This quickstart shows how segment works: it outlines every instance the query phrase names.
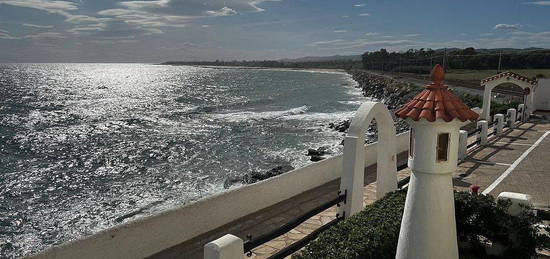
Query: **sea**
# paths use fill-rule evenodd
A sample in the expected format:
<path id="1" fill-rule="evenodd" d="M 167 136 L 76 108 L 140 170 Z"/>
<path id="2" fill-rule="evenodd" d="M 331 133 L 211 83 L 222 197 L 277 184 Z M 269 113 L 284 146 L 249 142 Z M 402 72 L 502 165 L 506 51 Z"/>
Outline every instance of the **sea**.
<path id="1" fill-rule="evenodd" d="M 0 258 L 11 258 L 34 254 L 49 247 L 87 236 L 116 225 L 158 213 L 241 185 L 224 186 L 225 179 L 239 177 L 254 171 L 265 171 L 280 165 L 289 164 L 297 168 L 311 163 L 306 155 L 308 148 L 326 147 L 333 155 L 342 152 L 343 134 L 328 128 L 330 123 L 350 118 L 361 103 L 367 101 L 350 76 L 344 73 L 308 71 L 153 65 L 149 64 L 0 64 Z"/>

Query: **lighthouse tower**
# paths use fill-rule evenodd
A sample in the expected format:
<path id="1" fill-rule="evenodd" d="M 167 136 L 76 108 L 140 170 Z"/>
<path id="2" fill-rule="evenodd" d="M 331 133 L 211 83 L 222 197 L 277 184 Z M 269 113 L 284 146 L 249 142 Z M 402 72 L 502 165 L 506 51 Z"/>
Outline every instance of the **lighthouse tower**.
<path id="1" fill-rule="evenodd" d="M 458 259 L 458 253 L 452 178 L 452 173 L 456 170 L 458 157 L 459 129 L 470 121 L 476 121 L 479 115 L 471 110 L 443 84 L 444 76 L 444 69 L 438 63 L 431 72 L 432 83 L 426 86 L 424 90 L 416 96 L 412 100 L 396 111 L 396 116 L 406 120 L 411 127 L 411 134 L 408 164 L 412 171 L 401 226 L 396 258 L 401 259 Z"/>

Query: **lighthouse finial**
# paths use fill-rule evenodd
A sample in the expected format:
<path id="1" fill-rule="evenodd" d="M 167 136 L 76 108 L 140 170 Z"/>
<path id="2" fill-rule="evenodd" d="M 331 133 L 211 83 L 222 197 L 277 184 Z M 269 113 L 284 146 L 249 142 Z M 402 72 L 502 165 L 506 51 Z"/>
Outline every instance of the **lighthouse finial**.
<path id="1" fill-rule="evenodd" d="M 445 73 L 443 68 L 441 65 L 437 64 L 436 64 L 432 70 L 431 73 L 431 79 L 434 84 L 439 85 L 443 84 L 443 81 L 445 77 Z"/>

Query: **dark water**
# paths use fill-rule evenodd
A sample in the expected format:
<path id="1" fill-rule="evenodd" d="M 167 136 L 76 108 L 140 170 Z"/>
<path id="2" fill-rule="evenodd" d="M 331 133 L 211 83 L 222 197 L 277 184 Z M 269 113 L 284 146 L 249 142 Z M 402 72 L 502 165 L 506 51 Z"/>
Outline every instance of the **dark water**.
<path id="1" fill-rule="evenodd" d="M 290 71 L 224 69 L 161 66 L 138 64 L 0 64 L 0 257 L 12 257 L 34 253 L 55 244 L 63 243 L 136 218 L 146 216 L 224 190 L 223 183 L 228 176 L 238 176 L 254 170 L 266 170 L 286 162 L 298 167 L 309 162 L 304 150 L 328 145 L 337 153 L 342 135 L 326 128 L 327 123 L 350 117 L 362 99 L 349 77 L 343 74 Z"/>

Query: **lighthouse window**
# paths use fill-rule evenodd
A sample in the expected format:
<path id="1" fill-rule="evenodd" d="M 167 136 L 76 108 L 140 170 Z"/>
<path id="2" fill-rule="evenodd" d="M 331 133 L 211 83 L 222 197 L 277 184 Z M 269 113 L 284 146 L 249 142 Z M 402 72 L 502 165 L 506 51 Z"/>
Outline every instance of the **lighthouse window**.
<path id="1" fill-rule="evenodd" d="M 448 157 L 448 151 L 449 137 L 449 133 L 442 133 L 438 135 L 437 146 L 437 161 L 447 161 Z"/>

